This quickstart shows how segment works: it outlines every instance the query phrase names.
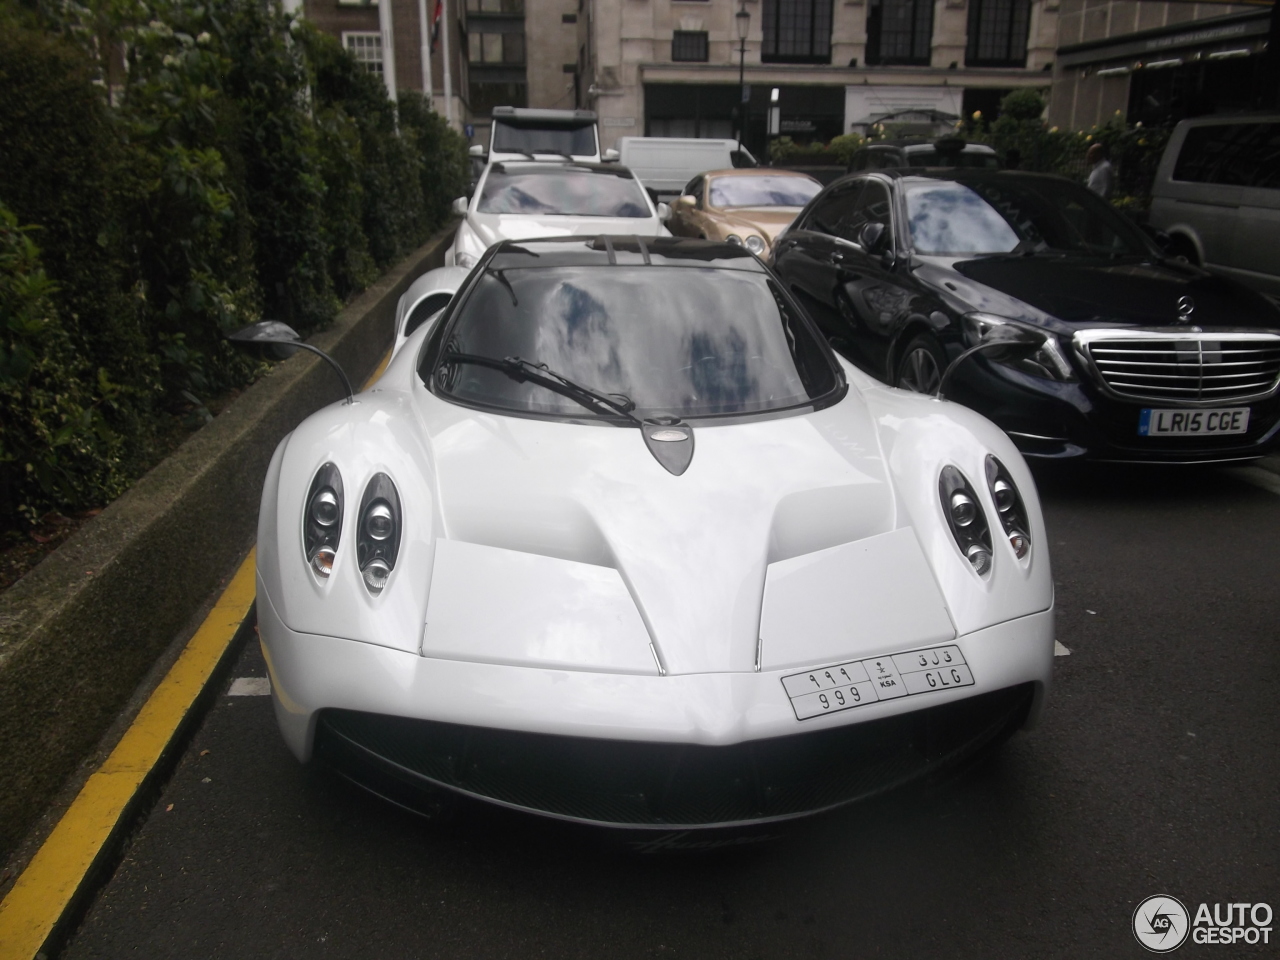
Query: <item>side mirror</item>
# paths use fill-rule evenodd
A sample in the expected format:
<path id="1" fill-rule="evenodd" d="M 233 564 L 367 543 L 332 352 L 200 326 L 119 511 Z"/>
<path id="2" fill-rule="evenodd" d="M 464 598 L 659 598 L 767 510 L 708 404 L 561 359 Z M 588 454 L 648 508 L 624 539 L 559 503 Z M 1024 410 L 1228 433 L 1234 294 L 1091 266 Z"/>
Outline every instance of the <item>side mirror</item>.
<path id="1" fill-rule="evenodd" d="M 354 393 L 350 381 L 341 366 L 331 357 L 320 349 L 302 341 L 298 333 L 289 326 L 279 321 L 266 320 L 256 323 L 228 335 L 227 339 L 234 343 L 255 346 L 265 346 L 270 345 L 276 348 L 273 352 L 281 359 L 289 357 L 299 349 L 314 353 L 329 363 L 341 380 L 349 403 L 354 401 Z"/>
<path id="2" fill-rule="evenodd" d="M 620 154 L 618 150 L 611 148 L 604 150 L 602 157 L 602 162 L 618 162 L 620 159 Z"/>
<path id="3" fill-rule="evenodd" d="M 693 195 L 686 194 L 679 197 L 674 201 L 675 207 L 682 210 L 691 209 L 695 207 L 697 200 Z"/>
<path id="4" fill-rule="evenodd" d="M 657 206 L 657 212 L 658 216 L 661 221 L 666 221 L 670 219 L 672 215 L 672 209 L 670 205 L 664 202 L 660 202 Z"/>
<path id="5" fill-rule="evenodd" d="M 886 229 L 883 223 L 872 222 L 864 225 L 858 234 L 858 242 L 870 256 L 880 252 L 879 247 L 886 238 Z"/>
<path id="6" fill-rule="evenodd" d="M 487 148 L 482 144 L 471 145 L 468 152 L 470 157 L 482 158 L 487 156 Z"/>
<path id="7" fill-rule="evenodd" d="M 466 216 L 468 211 L 468 199 L 465 197 L 459 197 L 452 202 L 451 209 L 453 213 L 462 216 Z"/>

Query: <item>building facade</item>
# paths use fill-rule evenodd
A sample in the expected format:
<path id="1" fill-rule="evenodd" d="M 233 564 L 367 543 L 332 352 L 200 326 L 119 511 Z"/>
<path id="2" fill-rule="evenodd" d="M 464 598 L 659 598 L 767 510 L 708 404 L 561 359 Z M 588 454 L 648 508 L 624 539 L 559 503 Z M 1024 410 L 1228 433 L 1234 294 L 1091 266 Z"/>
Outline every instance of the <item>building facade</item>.
<path id="1" fill-rule="evenodd" d="M 1058 14 L 1059 34 L 1049 115 L 1050 123 L 1069 129 L 1083 130 L 1108 121 L 1118 113 L 1130 123 L 1163 124 L 1212 112 L 1253 108 L 1259 91 L 1270 16 L 1270 7 L 1209 2 L 1201 3 L 1122 0 L 1062 0 Z"/>
<path id="2" fill-rule="evenodd" d="M 800 141 L 826 140 L 841 134 L 862 130 L 886 116 L 912 110 L 961 115 L 979 109 L 990 114 L 1008 91 L 1022 86 L 1048 87 L 1057 40 L 1059 0 L 585 0 L 579 19 L 580 104 L 600 114 L 603 146 L 609 147 L 620 135 L 734 137 L 741 121 L 745 145 L 759 155 L 768 146 L 770 106 L 779 108 L 776 131 Z M 748 13 L 745 43 L 738 39 L 739 12 Z"/>

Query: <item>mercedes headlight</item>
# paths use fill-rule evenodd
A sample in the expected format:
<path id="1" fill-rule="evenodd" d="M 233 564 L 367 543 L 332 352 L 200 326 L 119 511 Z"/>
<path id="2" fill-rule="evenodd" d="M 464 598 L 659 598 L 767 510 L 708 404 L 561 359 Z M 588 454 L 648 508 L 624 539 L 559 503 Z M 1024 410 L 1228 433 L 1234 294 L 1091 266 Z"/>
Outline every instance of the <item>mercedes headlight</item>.
<path id="1" fill-rule="evenodd" d="M 963 317 L 970 346 L 991 342 L 1008 342 L 1008 350 L 993 348 L 982 353 L 987 359 L 1030 375 L 1061 382 L 1076 380 L 1075 374 L 1057 338 L 1053 333 L 1025 323 L 985 313 L 969 313 Z"/>
<path id="2" fill-rule="evenodd" d="M 765 244 L 762 238 L 756 235 L 751 235 L 746 237 L 745 242 L 745 246 L 754 254 L 758 256 L 762 255 L 765 250 Z"/>

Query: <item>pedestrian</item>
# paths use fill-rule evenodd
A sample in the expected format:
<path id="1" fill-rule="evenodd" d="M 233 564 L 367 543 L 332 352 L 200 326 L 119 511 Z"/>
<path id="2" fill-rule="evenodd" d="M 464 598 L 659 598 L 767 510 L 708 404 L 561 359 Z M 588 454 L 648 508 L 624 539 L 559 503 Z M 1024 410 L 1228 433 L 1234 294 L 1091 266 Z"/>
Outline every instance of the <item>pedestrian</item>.
<path id="1" fill-rule="evenodd" d="M 1113 190 L 1113 168 L 1109 158 L 1109 150 L 1106 144 L 1099 142 L 1095 142 L 1089 148 L 1086 155 L 1087 162 L 1092 166 L 1087 179 L 1086 187 L 1104 199 L 1109 199 Z"/>

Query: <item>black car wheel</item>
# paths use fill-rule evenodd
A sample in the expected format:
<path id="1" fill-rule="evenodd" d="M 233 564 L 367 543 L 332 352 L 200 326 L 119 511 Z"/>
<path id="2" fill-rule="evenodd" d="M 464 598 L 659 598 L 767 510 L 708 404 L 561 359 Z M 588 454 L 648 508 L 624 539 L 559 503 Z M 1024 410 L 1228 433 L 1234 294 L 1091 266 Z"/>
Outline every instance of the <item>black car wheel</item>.
<path id="1" fill-rule="evenodd" d="M 945 355 L 939 343 L 931 335 L 921 333 L 914 337 L 903 351 L 896 370 L 895 385 L 903 389 L 930 395 L 935 394 L 947 365 Z"/>

